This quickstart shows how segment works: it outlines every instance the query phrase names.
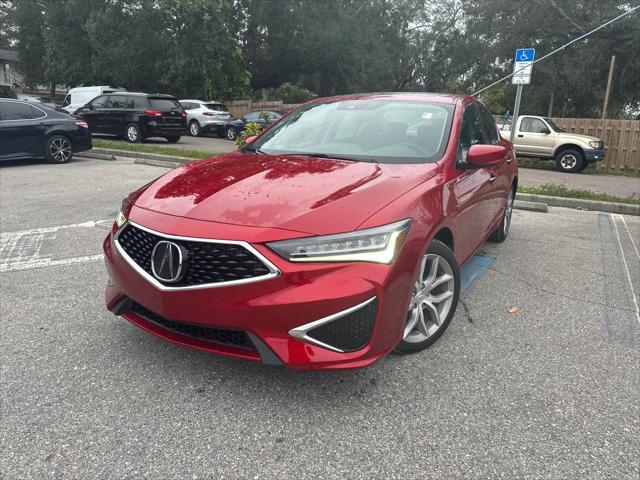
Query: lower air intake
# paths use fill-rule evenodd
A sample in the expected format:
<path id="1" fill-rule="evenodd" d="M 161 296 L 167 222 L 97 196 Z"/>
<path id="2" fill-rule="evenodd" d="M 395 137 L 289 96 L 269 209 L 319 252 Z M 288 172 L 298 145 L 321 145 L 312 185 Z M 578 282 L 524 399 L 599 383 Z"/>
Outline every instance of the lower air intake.
<path id="1" fill-rule="evenodd" d="M 378 306 L 378 299 L 376 298 L 361 308 L 311 330 L 307 331 L 306 335 L 310 338 L 345 352 L 349 352 L 359 350 L 365 347 L 371 338 L 377 314 Z"/>

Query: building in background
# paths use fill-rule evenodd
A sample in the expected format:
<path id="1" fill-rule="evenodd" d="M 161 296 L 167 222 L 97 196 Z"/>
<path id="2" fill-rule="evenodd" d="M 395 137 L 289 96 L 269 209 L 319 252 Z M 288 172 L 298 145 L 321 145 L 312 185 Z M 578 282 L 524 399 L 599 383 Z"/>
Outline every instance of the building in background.
<path id="1" fill-rule="evenodd" d="M 21 76 L 17 71 L 18 56 L 16 51 L 0 49 L 0 85 L 7 85 L 13 87 L 18 87 L 23 85 L 23 81 Z"/>

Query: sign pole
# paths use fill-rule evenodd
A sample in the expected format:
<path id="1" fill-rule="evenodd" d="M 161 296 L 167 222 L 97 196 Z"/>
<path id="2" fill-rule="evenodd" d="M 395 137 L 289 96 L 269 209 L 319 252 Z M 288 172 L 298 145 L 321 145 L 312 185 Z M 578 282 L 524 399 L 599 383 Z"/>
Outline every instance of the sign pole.
<path id="1" fill-rule="evenodd" d="M 523 85 L 518 83 L 517 88 L 514 109 L 512 117 L 512 123 L 511 127 L 510 140 L 513 144 L 514 141 L 517 122 L 518 118 L 521 99 Z"/>
<path id="2" fill-rule="evenodd" d="M 614 54 L 611 58 L 609 73 L 604 102 L 602 116 L 603 125 L 602 138 L 604 140 L 606 135 L 607 121 L 607 110 L 611 86 L 616 56 Z"/>

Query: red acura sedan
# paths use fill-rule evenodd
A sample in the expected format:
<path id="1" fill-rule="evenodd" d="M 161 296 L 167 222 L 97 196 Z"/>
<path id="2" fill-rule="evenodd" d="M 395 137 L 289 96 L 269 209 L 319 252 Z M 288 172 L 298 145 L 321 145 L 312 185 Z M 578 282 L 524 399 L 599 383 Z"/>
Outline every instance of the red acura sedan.
<path id="1" fill-rule="evenodd" d="M 492 116 L 483 104 L 469 96 L 394 93 L 356 95 L 317 99 L 293 111 L 238 151 L 215 158 L 194 162 L 174 170 L 127 196 L 104 246 L 109 279 L 105 298 L 109 311 L 170 342 L 213 353 L 299 369 L 354 368 L 368 366 L 391 351 L 410 353 L 425 349 L 442 335 L 454 315 L 460 292 L 460 268 L 488 238 L 500 242 L 507 237 L 517 182 L 517 168 L 512 144 L 500 137 Z"/>

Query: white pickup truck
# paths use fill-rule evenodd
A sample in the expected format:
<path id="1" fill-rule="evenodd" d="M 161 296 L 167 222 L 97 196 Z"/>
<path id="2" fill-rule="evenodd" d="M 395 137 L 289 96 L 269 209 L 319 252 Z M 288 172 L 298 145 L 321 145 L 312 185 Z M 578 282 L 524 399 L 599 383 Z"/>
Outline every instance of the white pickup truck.
<path id="1" fill-rule="evenodd" d="M 605 156 L 605 148 L 603 140 L 589 136 L 570 133 L 557 126 L 550 118 L 538 116 L 522 115 L 518 116 L 514 141 L 514 148 L 518 156 L 539 158 L 545 160 L 555 160 L 556 169 L 565 172 L 578 172 L 583 170 L 591 163 L 604 160 Z M 504 125 L 499 132 L 504 139 L 510 140 L 511 133 L 509 125 Z"/>

